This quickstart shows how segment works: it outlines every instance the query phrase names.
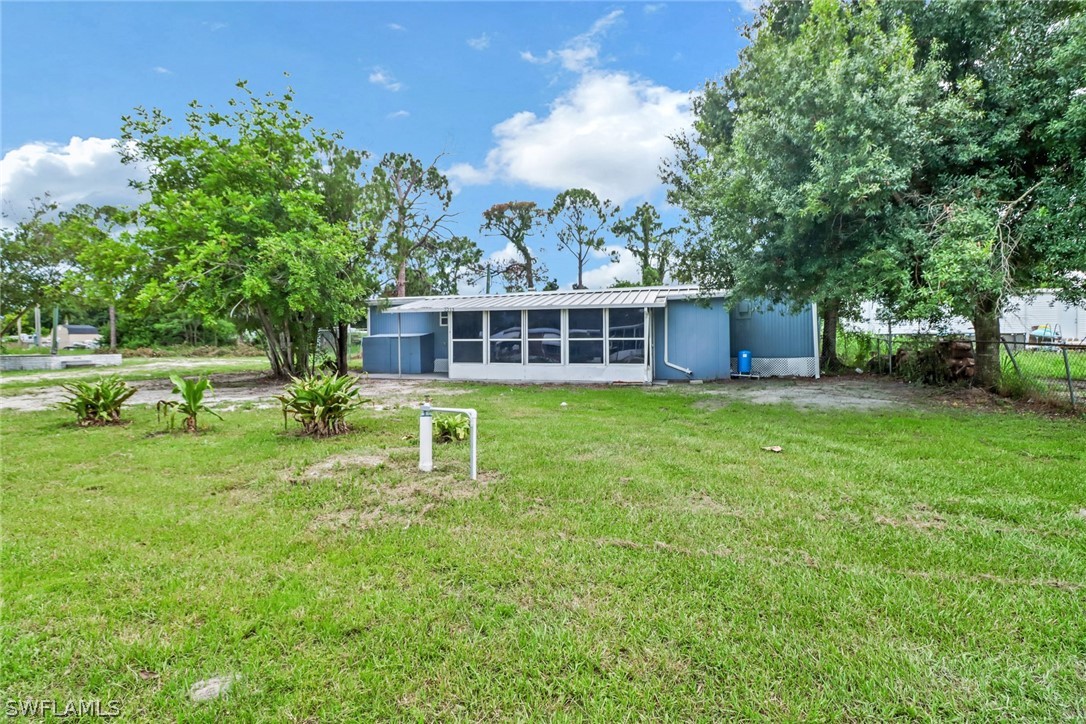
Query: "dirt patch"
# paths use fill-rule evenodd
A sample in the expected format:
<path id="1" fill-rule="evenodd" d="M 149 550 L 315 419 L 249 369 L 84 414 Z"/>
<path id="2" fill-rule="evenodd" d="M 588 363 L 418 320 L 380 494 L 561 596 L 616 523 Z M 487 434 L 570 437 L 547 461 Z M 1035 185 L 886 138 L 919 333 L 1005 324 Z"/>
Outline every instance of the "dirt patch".
<path id="1" fill-rule="evenodd" d="M 411 469 L 407 478 L 397 483 L 370 481 L 362 484 L 359 497 L 365 502 L 349 508 L 326 512 L 316 516 L 310 525 L 308 530 L 362 531 L 382 527 L 400 527 L 406 529 L 413 525 L 423 524 L 428 514 L 441 506 L 478 497 L 494 479 L 489 476 L 481 475 L 478 481 L 437 473 L 424 476 Z"/>
<path id="2" fill-rule="evenodd" d="M 361 468 L 368 469 L 379 467 L 387 462 L 387 456 L 379 455 L 340 454 L 331 456 L 308 467 L 300 473 L 289 473 L 283 476 L 293 482 L 307 482 L 335 477 L 337 474 Z"/>
<path id="3" fill-rule="evenodd" d="M 881 525 L 897 528 L 909 528 L 920 531 L 943 530 L 947 527 L 944 519 L 937 515 L 929 517 L 924 517 L 908 514 L 901 518 L 893 518 L 880 515 L 875 515 L 875 521 Z"/>
<path id="4" fill-rule="evenodd" d="M 275 396 L 282 393 L 284 381 L 253 372 L 211 374 L 213 389 L 207 396 L 207 403 L 221 412 L 229 412 L 245 407 L 261 409 L 279 407 Z M 417 409 L 427 397 L 437 398 L 468 393 L 472 389 L 444 386 L 436 380 L 372 379 L 362 376 L 359 388 L 374 410 Z M 95 377 L 108 373 L 100 370 L 95 372 L 81 371 L 77 374 L 49 377 L 55 384 L 28 388 L 23 391 L 0 397 L 0 411 L 29 412 L 55 409 L 68 396 L 59 385 L 79 377 Z M 127 403 L 137 405 L 154 405 L 160 400 L 170 398 L 173 385 L 166 375 L 161 378 L 129 382 L 138 391 Z M 136 371 L 157 369 L 175 371 L 210 360 L 171 360 L 141 365 Z M 29 375 L 12 379 L 29 380 Z"/>
<path id="5" fill-rule="evenodd" d="M 873 377 L 842 377 L 817 380 L 795 379 L 738 380 L 710 385 L 689 388 L 690 393 L 705 397 L 694 405 L 704 409 L 716 409 L 735 402 L 763 405 L 774 404 L 791 404 L 799 408 L 849 410 L 872 410 L 919 406 L 928 395 L 920 393 L 914 387 L 888 379 Z"/>

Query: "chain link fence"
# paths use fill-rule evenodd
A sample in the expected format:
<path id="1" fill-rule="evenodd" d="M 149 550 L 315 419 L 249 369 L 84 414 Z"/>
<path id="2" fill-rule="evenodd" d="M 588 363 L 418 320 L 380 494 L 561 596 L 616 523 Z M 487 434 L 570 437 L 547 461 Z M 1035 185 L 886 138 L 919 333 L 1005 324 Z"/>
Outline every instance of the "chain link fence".
<path id="1" fill-rule="evenodd" d="M 975 375 L 975 341 L 969 337 L 930 335 L 878 335 L 850 332 L 843 337 L 842 359 L 859 370 L 875 373 L 890 374 L 925 383 L 971 382 Z M 1000 343 L 1002 391 L 1010 396 L 1041 401 L 1078 410 L 1086 410 L 1086 344 L 1072 344 L 1038 339 L 1021 335 L 1004 335 Z"/>

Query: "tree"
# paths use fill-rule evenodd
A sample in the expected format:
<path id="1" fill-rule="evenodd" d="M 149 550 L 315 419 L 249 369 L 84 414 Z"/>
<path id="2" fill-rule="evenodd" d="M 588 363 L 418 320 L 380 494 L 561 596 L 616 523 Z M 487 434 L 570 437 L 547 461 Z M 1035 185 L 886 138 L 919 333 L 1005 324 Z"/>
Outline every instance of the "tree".
<path id="1" fill-rule="evenodd" d="M 321 210 L 325 221 L 333 225 L 344 225 L 355 237 L 355 249 L 348 256 L 346 265 L 336 277 L 349 279 L 354 275 L 364 272 L 372 257 L 375 244 L 371 219 L 384 217 L 387 213 L 384 194 L 365 194 L 365 181 L 361 169 L 362 163 L 369 156 L 366 152 L 347 148 L 333 141 L 316 159 L 311 172 L 314 185 L 321 198 Z M 349 324 L 355 319 L 340 318 L 335 320 L 336 360 L 337 375 L 348 375 Z"/>
<path id="2" fill-rule="evenodd" d="M 583 278 L 584 266 L 593 253 L 605 249 L 605 240 L 601 232 L 611 223 L 618 212 L 618 208 L 608 200 L 601 201 L 594 193 L 587 189 L 578 188 L 560 192 L 547 213 L 548 224 L 559 227 L 556 234 L 559 248 L 567 251 L 575 257 L 577 265 L 577 278 L 576 289 L 584 289 Z M 614 261 L 616 255 L 611 255 Z"/>
<path id="3" fill-rule="evenodd" d="M 668 265 L 675 250 L 674 236 L 679 229 L 675 228 L 665 229 L 654 206 L 647 202 L 638 206 L 630 216 L 616 221 L 612 227 L 612 231 L 615 235 L 626 239 L 626 247 L 637 259 L 641 274 L 640 284 L 646 286 L 658 285 L 663 283 L 668 269 Z"/>
<path id="4" fill-rule="evenodd" d="M 11 227 L 4 225 L 0 228 L 0 310 L 3 316 L 2 335 L 6 335 L 21 317 L 35 305 L 58 304 L 64 296 L 63 283 L 72 252 L 59 232 L 56 219 L 57 205 L 48 196 L 32 200 L 26 216 Z M 7 211 L 3 218 L 10 218 Z"/>
<path id="5" fill-rule="evenodd" d="M 108 308 L 109 336 L 109 349 L 115 352 L 117 345 L 117 306 L 132 297 L 142 270 L 146 271 L 147 254 L 137 244 L 129 229 L 136 221 L 134 212 L 111 206 L 94 207 L 86 204 L 81 204 L 59 215 L 58 231 L 69 251 L 71 263 L 64 276 L 63 286 L 67 293 L 99 308 Z"/>
<path id="6" fill-rule="evenodd" d="M 357 264 L 359 230 L 342 221 L 328 221 L 326 203 L 312 171 L 316 162 L 340 137 L 312 127 L 312 117 L 293 109 L 294 93 L 255 95 L 243 80 L 237 84 L 242 97 L 229 100 L 227 112 L 203 108 L 194 100 L 186 117 L 186 131 L 169 134 L 170 119 L 159 110 L 138 108 L 123 119 L 121 149 L 125 162 L 145 164 L 150 170 L 148 181 L 133 184 L 150 196 L 139 212 L 144 225 L 138 238 L 161 266 L 161 276 L 145 284 L 142 297 L 186 301 L 197 312 L 230 312 L 243 328 L 262 330 L 274 375 L 302 375 L 312 373 L 318 328 L 365 315 L 365 302 L 377 287 L 368 267 Z M 355 223 L 369 230 L 373 219 L 358 217 Z"/>
<path id="7" fill-rule="evenodd" d="M 508 262 L 501 267 L 498 273 L 504 278 L 507 291 L 519 289 L 534 290 L 539 277 L 546 275 L 546 270 L 535 255 L 528 239 L 538 231 L 544 212 L 538 208 L 534 201 L 512 201 L 504 203 L 496 204 L 483 212 L 484 221 L 480 230 L 503 238 L 513 246 L 520 258 L 516 261 Z"/>
<path id="8" fill-rule="evenodd" d="M 1086 187 L 1086 6 L 1080 2 L 1025 2 L 966 5 L 943 0 L 926 3 L 905 3 L 887 7 L 886 12 L 905 12 L 910 17 L 924 64 L 942 69 L 943 98 L 958 101 L 959 113 L 943 124 L 937 144 L 915 176 L 908 197 L 920 232 L 900 255 L 910 274 L 901 275 L 895 313 L 904 316 L 959 314 L 972 320 L 976 339 L 976 382 L 994 388 L 1000 377 L 999 320 L 1006 298 L 1052 288 L 1064 301 L 1073 302 L 1086 298 L 1086 209 L 1082 203 Z"/>
<path id="9" fill-rule="evenodd" d="M 808 4 L 775 3 L 765 7 L 750 32 L 752 42 L 741 52 L 739 66 L 719 84 L 710 84 L 696 108 L 696 137 L 678 143 L 680 157 L 665 174 L 671 182 L 671 199 L 685 207 L 691 244 L 684 255 L 682 272 L 708 288 L 731 288 L 735 296 L 760 296 L 794 305 L 818 301 L 824 321 L 822 359 L 827 366 L 836 364 L 837 324 L 840 314 L 870 291 L 864 258 L 875 250 L 920 162 L 918 151 L 930 143 L 925 109 L 937 86 L 934 66 L 925 72 L 916 69 L 913 37 L 904 21 L 888 22 L 870 0 L 848 5 L 832 0 L 816 0 Z"/>
<path id="10" fill-rule="evenodd" d="M 394 296 L 406 297 L 408 267 L 415 263 L 425 268 L 449 235 L 446 223 L 453 215 L 448 211 L 452 197 L 447 178 L 436 168 L 437 159 L 427 166 L 409 153 L 387 153 L 373 171 L 369 193 L 379 200 L 378 204 L 388 209 L 378 234 L 380 240 L 378 251 L 388 277 L 395 279 Z"/>

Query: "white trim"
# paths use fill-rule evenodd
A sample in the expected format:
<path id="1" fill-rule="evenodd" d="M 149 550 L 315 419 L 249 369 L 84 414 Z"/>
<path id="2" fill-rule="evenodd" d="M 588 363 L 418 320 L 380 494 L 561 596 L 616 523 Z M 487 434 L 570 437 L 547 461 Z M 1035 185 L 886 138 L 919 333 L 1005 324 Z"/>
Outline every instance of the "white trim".
<path id="1" fill-rule="evenodd" d="M 751 361 L 751 373 L 756 376 L 763 377 L 807 377 L 818 378 L 819 370 L 818 357 L 775 358 L 755 357 Z M 731 365 L 733 370 L 737 369 L 737 357 L 731 357 Z"/>
<path id="2" fill-rule="evenodd" d="M 812 302 L 811 307 L 813 335 L 814 365 L 815 370 L 814 375 L 814 379 L 820 379 L 820 358 L 817 308 L 817 304 Z"/>
<path id="3" fill-rule="evenodd" d="M 522 365 L 508 364 L 487 365 L 460 363 L 449 363 L 449 378 L 477 381 L 512 381 L 535 382 L 579 382 L 592 383 L 625 382 L 642 383 L 651 382 L 648 366 L 639 364 L 614 364 L 610 365 L 590 364 L 561 365 L 555 364 L 526 364 Z"/>

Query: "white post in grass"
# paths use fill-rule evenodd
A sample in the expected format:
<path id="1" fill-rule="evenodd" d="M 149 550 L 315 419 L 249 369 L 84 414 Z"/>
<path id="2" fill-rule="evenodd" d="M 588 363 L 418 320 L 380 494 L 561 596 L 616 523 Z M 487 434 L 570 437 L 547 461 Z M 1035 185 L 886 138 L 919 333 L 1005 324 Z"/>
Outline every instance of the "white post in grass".
<path id="1" fill-rule="evenodd" d="M 429 402 L 423 402 L 420 412 L 419 444 L 420 448 L 419 465 L 419 470 L 423 472 L 433 472 L 433 454 L 432 450 L 433 440 L 433 412 L 441 412 L 467 415 L 469 421 L 470 437 L 470 476 L 472 480 L 477 480 L 477 411 L 472 408 L 440 408 L 432 407 Z"/>

